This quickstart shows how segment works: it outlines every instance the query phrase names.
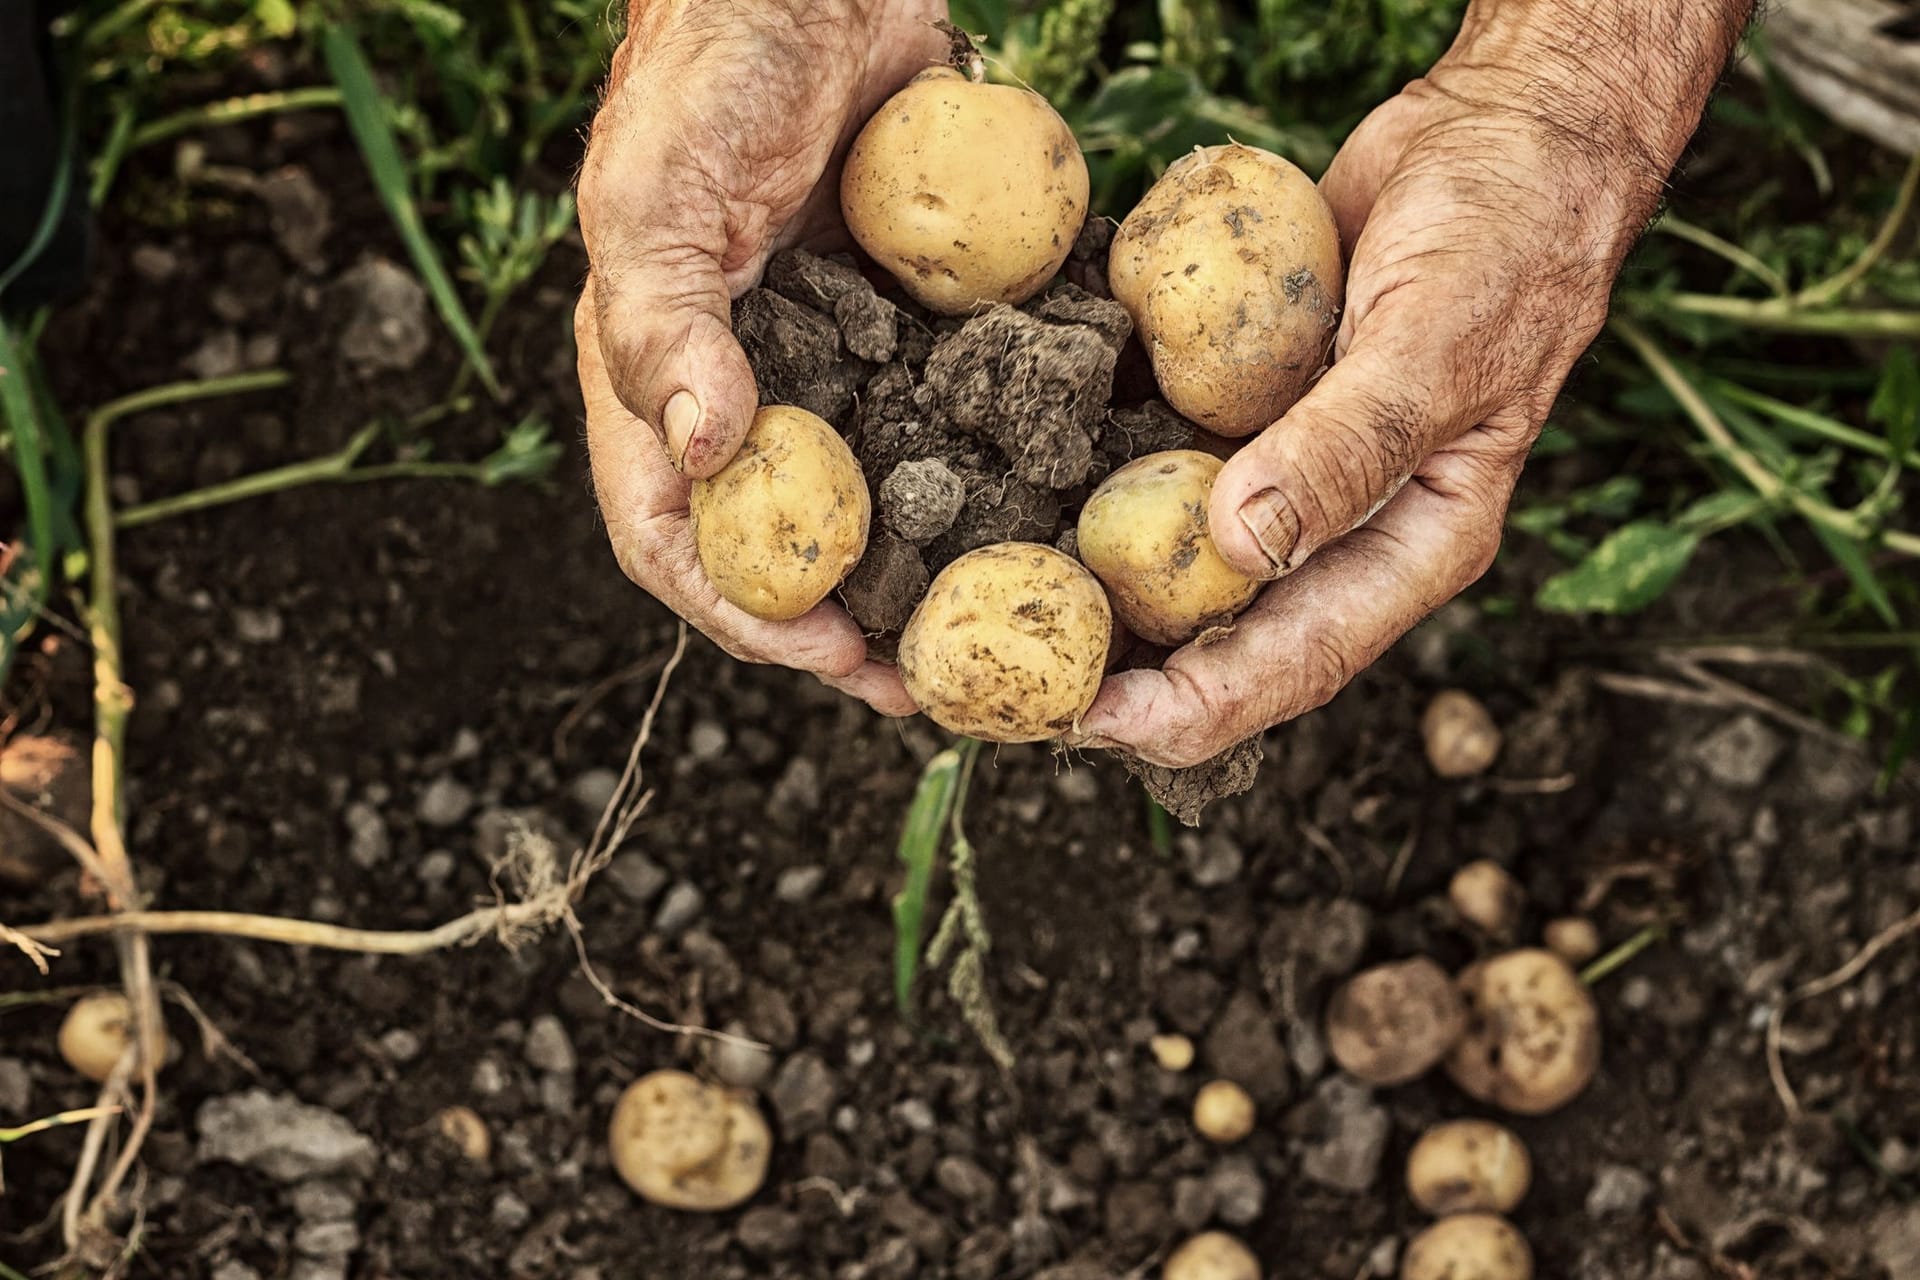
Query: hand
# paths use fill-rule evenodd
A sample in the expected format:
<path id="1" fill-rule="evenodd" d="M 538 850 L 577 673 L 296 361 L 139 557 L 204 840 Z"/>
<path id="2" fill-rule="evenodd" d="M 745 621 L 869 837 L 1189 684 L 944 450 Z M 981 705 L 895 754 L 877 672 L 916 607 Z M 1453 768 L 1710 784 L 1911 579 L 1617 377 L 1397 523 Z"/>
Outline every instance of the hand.
<path id="1" fill-rule="evenodd" d="M 1347 302 L 1330 369 L 1311 393 L 1227 463 L 1215 485 L 1208 519 L 1221 554 L 1240 570 L 1275 581 L 1220 642 L 1178 650 L 1163 667 L 1111 676 L 1082 723 L 1083 740 L 1177 768 L 1196 764 L 1269 727 L 1322 705 L 1417 622 L 1481 576 L 1494 560 L 1515 481 L 1565 378 L 1606 319 L 1611 288 L 1701 110 L 1736 33 L 1735 0 L 1714 0 L 1726 38 L 1692 54 L 1709 71 L 1673 104 L 1599 84 L 1581 90 L 1529 60 L 1487 14 L 1470 14 L 1464 38 L 1433 72 L 1370 115 L 1343 148 L 1321 183 L 1350 252 Z M 1582 50 L 1589 60 L 1613 57 L 1602 38 Z M 1561 0 L 1578 8 L 1603 8 L 1614 0 Z M 1620 30 L 1642 45 L 1660 33 Z M 1674 59 L 1679 40 L 1655 48 Z"/>
<path id="2" fill-rule="evenodd" d="M 756 283 L 771 253 L 786 246 L 833 247 L 839 234 L 838 164 L 859 125 L 914 73 L 943 59 L 949 39 L 932 24 L 946 16 L 944 0 L 742 0 L 739 4 L 657 0 L 635 4 L 627 37 L 618 50 L 579 182 L 579 212 L 592 270 L 576 311 L 576 337 L 594 483 L 617 559 L 629 576 L 737 658 L 804 669 L 891 715 L 915 710 L 892 667 L 867 660 L 865 641 L 853 620 L 830 602 L 789 623 L 762 622 L 720 599 L 697 560 L 688 512 L 689 479 L 711 476 L 733 456 L 758 404 L 753 375 L 730 329 L 730 300 Z"/>

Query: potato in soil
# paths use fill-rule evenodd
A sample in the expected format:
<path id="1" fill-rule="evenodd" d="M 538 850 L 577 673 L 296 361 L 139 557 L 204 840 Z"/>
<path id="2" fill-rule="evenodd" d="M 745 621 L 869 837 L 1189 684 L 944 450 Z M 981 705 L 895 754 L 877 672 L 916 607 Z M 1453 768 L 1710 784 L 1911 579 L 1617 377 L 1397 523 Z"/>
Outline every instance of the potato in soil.
<path id="1" fill-rule="evenodd" d="M 1339 234 L 1331 211 L 1308 175 L 1274 154 L 1237 143 L 1198 149 L 1172 164 L 1122 224 L 1109 249 L 1109 282 L 1113 295 L 1131 314 L 1166 400 L 1187 418 L 1220 435 L 1244 436 L 1268 427 L 1301 397 L 1328 362 L 1345 289 Z"/>
<path id="2" fill-rule="evenodd" d="M 1400 1280 L 1533 1280 L 1533 1256 L 1525 1238 L 1505 1219 L 1485 1212 L 1447 1216 L 1420 1233 L 1409 1244 L 1401 1265 Z"/>
<path id="3" fill-rule="evenodd" d="M 1089 192 L 1088 168 L 1072 132 L 1045 99 L 1025 88 L 976 82 L 948 66 L 925 70 L 879 108 L 854 140 L 843 170 L 840 193 L 843 214 L 855 241 L 920 303 L 941 314 L 961 314 L 992 303 L 1018 304 L 1038 293 L 1059 271 L 1086 216 Z"/>
<path id="4" fill-rule="evenodd" d="M 714 477 L 692 483 L 690 507 L 699 561 L 723 598 L 762 620 L 787 620 L 806 614 L 839 584 L 865 551 L 872 505 L 862 471 L 850 448 L 828 423 L 810 412 L 790 406 L 766 406 L 759 409 L 735 457 Z"/>
<path id="5" fill-rule="evenodd" d="M 1087 568 L 1053 548 L 1031 543 L 999 543 L 965 553 L 938 573 L 902 634 L 897 657 L 900 675 L 910 695 L 929 717 L 951 731 L 1002 743 L 1037 741 L 1056 736 L 1075 726 L 1098 692 L 1112 636 L 1112 619 L 1106 595 Z"/>
<path id="6" fill-rule="evenodd" d="M 1598 1013 L 1587 987 L 1563 958 L 1543 949 L 1521 949 L 1476 962 L 1460 974 L 1455 983 L 1467 1010 L 1467 1027 L 1447 1060 L 1447 1071 L 1459 1087 L 1477 1099 L 1521 1114 L 1536 1115 L 1559 1109 L 1585 1089 L 1596 1073 L 1601 1051 Z"/>
<path id="7" fill-rule="evenodd" d="M 1409 1154 L 1406 1179 L 1411 1198 L 1424 1211 L 1439 1216 L 1471 1212 L 1511 1213 L 1525 1195 L 1531 1183 L 1531 1158 L 1523 1141 L 1509 1129 L 1489 1120 L 1461 1119 L 1440 1123 L 1422 1134 Z"/>
<path id="8" fill-rule="evenodd" d="M 771 1131 L 748 1094 L 711 1085 L 683 1072 L 659 1069 L 630 1084 L 616 1104 L 609 1131 L 610 1152 L 617 1173 L 643 1198 L 671 1208 L 703 1212 L 727 1210 L 749 1199 L 763 1184 L 771 1152 Z"/>
<path id="9" fill-rule="evenodd" d="M 1443 970 L 1427 956 L 1374 966 L 1353 976 L 1335 991 L 1328 1005 L 1326 1024 L 1328 1050 L 1345 1071 L 1366 1083 L 1378 1086 L 1398 1085 L 1413 1080 L 1441 1061 L 1459 1040 L 1467 1021 L 1459 992 Z"/>
<path id="10" fill-rule="evenodd" d="M 1150 454 L 1125 465 L 1106 478 L 1086 501 L 1077 525 L 1077 549 L 1080 557 L 1108 589 L 1115 613 L 1132 631 L 1157 645 L 1180 646 L 1208 628 L 1226 624 L 1255 598 L 1262 584 L 1232 569 L 1217 552 L 1208 529 L 1208 502 L 1223 462 L 1208 453 L 1189 449 Z"/>

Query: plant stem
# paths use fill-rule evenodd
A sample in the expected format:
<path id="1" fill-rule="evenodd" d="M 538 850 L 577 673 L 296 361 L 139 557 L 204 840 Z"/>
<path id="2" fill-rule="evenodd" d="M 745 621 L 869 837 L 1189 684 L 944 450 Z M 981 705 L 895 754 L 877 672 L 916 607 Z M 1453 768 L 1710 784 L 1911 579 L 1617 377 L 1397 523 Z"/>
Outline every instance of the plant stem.
<path id="1" fill-rule="evenodd" d="M 1711 252 L 1753 276 L 1767 286 L 1776 297 L 1786 297 L 1792 292 L 1787 280 L 1771 266 L 1744 248 L 1704 228 L 1669 213 L 1656 224 L 1654 229 Z"/>
<path id="2" fill-rule="evenodd" d="M 1916 153 L 1909 164 L 1892 208 L 1875 237 L 1855 261 L 1833 277 L 1803 289 L 1791 301 L 1804 307 L 1822 307 L 1837 301 L 1862 281 L 1893 247 L 1920 191 L 1920 153 Z"/>
<path id="3" fill-rule="evenodd" d="M 316 85 L 284 90 L 249 94 L 187 108 L 152 121 L 133 130 L 127 148 L 131 151 L 189 132 L 248 120 L 268 115 L 302 110 L 340 107 L 343 101 L 341 89 L 332 85 Z"/>
<path id="4" fill-rule="evenodd" d="M 1789 298 L 1760 300 L 1695 293 L 1675 293 L 1658 295 L 1631 295 L 1650 311 L 1667 310 L 1728 320 L 1758 329 L 1822 336 L 1870 338 L 1920 338 L 1920 311 L 1891 310 L 1808 310 Z"/>
<path id="5" fill-rule="evenodd" d="M 1710 388 L 1712 392 L 1745 407 L 1771 416 L 1784 424 L 1820 438 L 1844 445 L 1889 461 L 1894 460 L 1895 454 L 1891 443 L 1882 437 L 1857 429 L 1823 415 L 1768 396 L 1731 381 L 1714 378 Z M 1910 450 L 1899 458 L 1905 468 L 1920 470 L 1920 450 Z"/>
<path id="6" fill-rule="evenodd" d="M 1595 985 L 1623 967 L 1647 949 L 1665 938 L 1668 929 L 1664 924 L 1648 925 L 1609 952 L 1595 960 L 1579 973 L 1580 981 L 1589 986 Z"/>

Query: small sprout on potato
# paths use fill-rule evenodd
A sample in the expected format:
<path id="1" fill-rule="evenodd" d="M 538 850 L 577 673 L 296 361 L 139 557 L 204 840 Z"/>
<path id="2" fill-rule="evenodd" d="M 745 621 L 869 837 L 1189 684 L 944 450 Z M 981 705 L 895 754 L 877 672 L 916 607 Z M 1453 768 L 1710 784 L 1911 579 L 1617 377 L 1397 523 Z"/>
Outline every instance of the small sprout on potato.
<path id="1" fill-rule="evenodd" d="M 841 208 L 852 237 L 921 304 L 941 314 L 962 314 L 993 303 L 1019 304 L 1039 292 L 1059 272 L 1085 219 L 1089 196 L 1089 171 L 1073 133 L 1046 99 L 1022 87 L 974 82 L 948 66 L 923 71 L 882 105 L 857 135 L 847 156 L 840 185 Z"/>
<path id="2" fill-rule="evenodd" d="M 790 621 L 808 612 L 838 586 L 866 550 L 872 503 L 859 463 L 846 443 L 828 423 L 802 408 L 778 405 L 760 407 L 735 457 L 715 476 L 692 483 L 689 503 L 699 562 L 725 600 L 757 618 Z"/>
<path id="3" fill-rule="evenodd" d="M 1241 1241 L 1223 1232 L 1210 1231 L 1190 1238 L 1169 1257 L 1163 1269 L 1163 1280 L 1262 1280 L 1257 1258 Z"/>
<path id="4" fill-rule="evenodd" d="M 1076 726 L 1097 695 L 1113 635 L 1111 611 L 1099 582 L 1080 563 L 1050 547 L 1028 543 L 998 543 L 969 552 L 942 569 L 902 632 L 897 655 L 899 674 L 913 700 L 931 719 L 951 731 L 997 743 L 1029 742 L 1059 736 Z"/>
<path id="5" fill-rule="evenodd" d="M 1333 994 L 1327 1013 L 1328 1050 L 1343 1069 L 1365 1083 L 1384 1086 L 1402 1084 L 1417 1078 L 1445 1058 L 1466 1027 L 1466 1013 L 1458 993 L 1446 974 L 1432 959 L 1419 957 L 1374 967 L 1354 975 Z"/>
<path id="6" fill-rule="evenodd" d="M 1426 754 L 1431 766 L 1440 777 L 1451 779 L 1463 779 L 1484 773 L 1498 757 L 1503 741 L 1501 732 L 1482 703 L 1466 691 L 1451 689 L 1437 694 L 1424 713 L 1421 726 Z"/>
<path id="7" fill-rule="evenodd" d="M 1579 917 L 1566 917 L 1550 921 L 1543 930 L 1546 947 L 1573 966 L 1583 966 L 1600 954 L 1603 944 L 1598 928 L 1589 920 Z"/>
<path id="8" fill-rule="evenodd" d="M 1077 554 L 1107 588 L 1115 613 L 1134 633 L 1155 644 L 1178 647 L 1207 629 L 1227 624 L 1254 599 L 1263 584 L 1232 569 L 1219 554 L 1208 531 L 1208 505 L 1214 482 L 1224 464 L 1209 453 L 1180 449 L 1148 454 L 1118 469 L 1097 487 L 1084 506 L 1077 525 Z"/>
<path id="9" fill-rule="evenodd" d="M 1149 1048 L 1161 1068 L 1174 1073 L 1187 1071 L 1196 1059 L 1195 1047 L 1188 1037 L 1178 1034 L 1164 1034 L 1153 1036 L 1149 1043 Z"/>
<path id="10" fill-rule="evenodd" d="M 1533 1255 L 1525 1239 L 1508 1221 L 1493 1214 L 1475 1213 L 1445 1217 L 1413 1238 L 1402 1261 L 1401 1280 L 1531 1280 L 1533 1273 Z"/>
<path id="11" fill-rule="evenodd" d="M 1461 918 L 1488 936 L 1502 939 L 1512 937 L 1525 903 L 1525 893 L 1518 881 L 1502 866 L 1490 860 L 1480 859 L 1461 867 L 1452 878 L 1449 888 L 1449 899 Z"/>
<path id="12" fill-rule="evenodd" d="M 771 1134 L 762 1114 L 746 1094 L 713 1086 L 680 1071 L 659 1070 L 642 1077 L 625 1090 L 615 1107 L 609 1138 L 613 1163 L 621 1178 L 643 1198 L 670 1208 L 706 1212 L 730 1209 L 750 1198 L 764 1182 L 771 1151 Z"/>
<path id="13" fill-rule="evenodd" d="M 1215 1080 L 1203 1086 L 1196 1096 L 1193 1112 L 1193 1120 L 1196 1130 L 1208 1140 L 1219 1145 L 1231 1145 L 1245 1139 L 1255 1128 L 1255 1103 L 1245 1089 L 1230 1080 Z"/>
<path id="14" fill-rule="evenodd" d="M 482 1165 L 488 1161 L 492 1147 L 490 1130 L 480 1115 L 471 1108 L 463 1105 L 454 1105 L 443 1109 L 435 1116 L 435 1124 L 439 1133 L 456 1147 L 469 1162 Z"/>
<path id="15" fill-rule="evenodd" d="M 1447 1061 L 1447 1072 L 1464 1091 L 1479 1100 L 1520 1114 L 1537 1115 L 1559 1109 L 1586 1088 L 1597 1071 L 1600 1055 L 1600 1031 L 1597 1011 L 1588 989 L 1564 959 L 1547 950 L 1523 948 L 1470 965 L 1456 981 L 1467 1010 L 1468 1026 Z"/>
<path id="16" fill-rule="evenodd" d="M 75 1071 L 96 1082 L 105 1082 L 137 1036 L 133 1013 L 127 998 L 120 993 L 104 992 L 83 997 L 72 1004 L 59 1030 L 57 1042 L 60 1054 Z M 164 1060 L 165 1038 L 161 1035 L 161 1053 Z"/>
<path id="17" fill-rule="evenodd" d="M 1488 1120 L 1468 1119 L 1440 1123 L 1421 1136 L 1408 1156 L 1407 1183 L 1412 1200 L 1424 1211 L 1440 1217 L 1462 1213 L 1511 1213 L 1530 1188 L 1532 1168 L 1529 1154 L 1522 1140 L 1508 1128 Z"/>

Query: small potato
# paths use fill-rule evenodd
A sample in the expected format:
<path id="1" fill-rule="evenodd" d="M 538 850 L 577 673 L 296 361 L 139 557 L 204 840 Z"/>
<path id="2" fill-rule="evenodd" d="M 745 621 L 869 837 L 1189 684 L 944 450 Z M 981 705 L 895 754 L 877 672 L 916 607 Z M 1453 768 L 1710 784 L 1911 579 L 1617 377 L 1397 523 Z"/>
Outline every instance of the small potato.
<path id="1" fill-rule="evenodd" d="M 848 445 L 828 423 L 806 410 L 789 406 L 765 406 L 758 410 L 737 455 L 714 477 L 691 484 L 690 507 L 698 554 L 708 576 L 725 599 L 754 616 L 771 621 L 799 618 L 824 599 L 859 561 L 866 547 L 871 513 L 871 499 L 860 466 Z"/>
<path id="2" fill-rule="evenodd" d="M 1524 889 L 1504 867 L 1490 860 L 1480 859 L 1461 867 L 1452 878 L 1449 888 L 1449 899 L 1460 917 L 1482 932 L 1496 938 L 1509 938 L 1518 924 L 1525 900 Z"/>
<path id="3" fill-rule="evenodd" d="M 1263 584 L 1232 569 L 1220 556 L 1208 532 L 1208 504 L 1213 484 L 1224 464 L 1216 457 L 1196 450 L 1173 450 L 1145 455 L 1115 471 L 1094 490 L 1082 510 L 1076 530 L 1079 556 L 1108 589 L 1115 613 L 1134 633 L 1158 645 L 1181 646 L 1207 628 L 1226 624 L 1252 601 Z"/>
<path id="4" fill-rule="evenodd" d="M 75 1071 L 96 1082 L 105 1082 L 137 1035 L 131 1006 L 123 994 L 104 992 L 83 997 L 71 1006 L 58 1032 L 57 1044 L 60 1054 Z M 161 1051 L 164 1058 L 165 1035 L 161 1039 Z"/>
<path id="5" fill-rule="evenodd" d="M 848 229 L 861 247 L 923 305 L 942 314 L 961 314 L 995 303 L 1019 304 L 1039 292 L 1060 270 L 1086 217 L 1089 194 L 1089 172 L 1073 133 L 1045 99 L 1025 88 L 976 82 L 948 66 L 923 71 L 881 106 L 856 137 L 845 161 L 839 194 Z"/>
<path id="6" fill-rule="evenodd" d="M 1523 1141 L 1509 1129 L 1488 1120 L 1467 1119 L 1441 1123 L 1420 1136 L 1408 1158 L 1407 1183 L 1412 1200 L 1423 1210 L 1438 1217 L 1473 1212 L 1507 1213 L 1517 1206 L 1531 1185 L 1531 1160 Z"/>
<path id="7" fill-rule="evenodd" d="M 1178 1034 L 1162 1034 L 1153 1036 L 1149 1043 L 1150 1050 L 1161 1069 L 1176 1073 L 1188 1070 L 1193 1064 L 1196 1054 L 1195 1047 L 1188 1037 Z"/>
<path id="8" fill-rule="evenodd" d="M 1602 939 L 1598 929 L 1591 921 L 1577 916 L 1552 920 L 1545 926 L 1543 937 L 1547 948 L 1574 966 L 1584 965 L 1595 958 L 1602 949 Z"/>
<path id="9" fill-rule="evenodd" d="M 0 743 L 0 786 L 17 800 L 83 831 L 87 828 L 91 799 L 91 775 L 89 749 L 83 740 L 67 734 L 38 735 L 22 733 Z M 31 886 L 72 861 L 50 831 L 10 807 L 0 807 L 0 879 Z"/>
<path id="10" fill-rule="evenodd" d="M 765 1180 L 772 1145 L 769 1127 L 747 1094 L 711 1086 L 681 1071 L 660 1070 L 639 1078 L 622 1094 L 614 1110 L 609 1137 L 612 1159 L 619 1176 L 643 1198 L 670 1208 L 706 1212 L 730 1209 L 750 1198 Z"/>
<path id="11" fill-rule="evenodd" d="M 1434 771 L 1443 778 L 1460 779 L 1484 773 L 1498 757 L 1502 744 L 1501 732 L 1480 700 L 1461 690 L 1444 690 L 1433 699 L 1423 716 L 1421 726 L 1426 754 Z"/>
<path id="12" fill-rule="evenodd" d="M 454 1105 L 442 1109 L 435 1117 L 435 1123 L 440 1134 L 457 1147 L 465 1158 L 474 1164 L 486 1164 L 492 1152 L 492 1137 L 485 1121 L 472 1108 L 462 1105 Z"/>
<path id="13" fill-rule="evenodd" d="M 1446 1057 L 1466 1026 L 1466 1014 L 1454 985 L 1436 963 L 1423 956 L 1373 967 L 1353 976 L 1332 995 L 1327 1012 L 1328 1050 L 1343 1069 L 1365 1083 L 1382 1086 L 1402 1084 L 1417 1078 Z"/>
<path id="14" fill-rule="evenodd" d="M 1420 1233 L 1410 1243 L 1401 1265 L 1401 1280 L 1532 1280 L 1534 1260 L 1528 1243 L 1510 1223 L 1496 1215 L 1477 1213 L 1447 1216 Z"/>
<path id="15" fill-rule="evenodd" d="M 1447 1061 L 1447 1071 L 1457 1085 L 1474 1098 L 1520 1114 L 1537 1115 L 1559 1109 L 1586 1088 L 1597 1071 L 1600 1055 L 1600 1032 L 1597 1011 L 1588 989 L 1565 960 L 1546 950 L 1523 948 L 1478 962 L 1459 974 L 1456 984 L 1467 1011 L 1467 1028 Z"/>
<path id="16" fill-rule="evenodd" d="M 1258 1261 L 1250 1250 L 1236 1238 L 1223 1232 L 1209 1231 L 1189 1239 L 1169 1257 L 1162 1272 L 1163 1280 L 1262 1280 Z"/>
<path id="17" fill-rule="evenodd" d="M 1001 543 L 971 551 L 949 564 L 935 578 L 902 633 L 897 656 L 899 673 L 910 695 L 929 717 L 953 732 L 997 742 L 1028 742 L 1057 736 L 1075 726 L 1097 695 L 1113 632 L 1111 612 L 1099 583 L 1080 563 L 1053 548 L 1031 543 Z"/>
<path id="18" fill-rule="evenodd" d="M 1254 1130 L 1256 1114 L 1254 1101 L 1244 1088 L 1229 1080 L 1215 1080 L 1202 1087 L 1196 1096 L 1193 1114 L 1194 1127 L 1206 1139 L 1220 1145 L 1231 1145 L 1245 1139 Z"/>
<path id="19" fill-rule="evenodd" d="M 1171 165 L 1116 231 L 1108 256 L 1111 293 L 1131 314 L 1166 400 L 1183 415 L 1218 435 L 1241 437 L 1266 428 L 1300 398 L 1327 363 L 1345 290 L 1339 230 L 1314 181 L 1288 161 L 1258 148 L 1232 144 L 1200 148 Z"/>

